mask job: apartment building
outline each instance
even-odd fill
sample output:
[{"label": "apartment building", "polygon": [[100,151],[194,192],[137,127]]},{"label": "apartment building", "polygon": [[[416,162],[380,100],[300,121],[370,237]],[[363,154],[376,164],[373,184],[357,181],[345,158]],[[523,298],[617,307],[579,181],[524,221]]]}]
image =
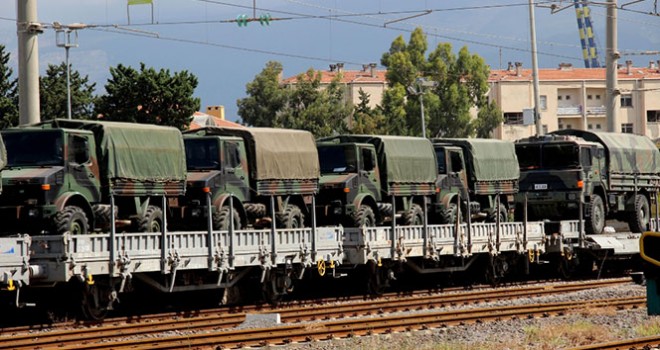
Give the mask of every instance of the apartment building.
[{"label": "apartment building", "polygon": [[[543,128],[547,132],[566,128],[607,131],[606,108],[606,68],[577,68],[569,64],[561,64],[556,68],[539,68],[539,78],[540,110]],[[652,62],[646,67],[633,67],[630,60],[618,69],[618,89],[620,94],[616,102],[616,110],[615,131],[646,135],[655,140],[660,138],[660,61]],[[536,134],[536,125],[524,125],[524,112],[533,108],[534,102],[532,70],[523,67],[519,62],[503,70],[492,70],[489,78],[490,90],[488,94],[490,99],[495,101],[504,113],[504,122],[492,132],[492,137],[507,140],[515,140]],[[321,85],[327,85],[341,73],[340,83],[344,85],[347,100],[355,105],[359,103],[359,90],[361,89],[370,95],[370,106],[374,107],[381,103],[382,95],[387,86],[385,75],[387,70],[376,70],[376,64],[364,64],[362,70],[344,70],[342,63],[330,65],[330,70],[321,71]],[[284,85],[296,85],[296,76],[281,80]]]},{"label": "apartment building", "polygon": [[[607,131],[606,108],[606,68],[576,68],[569,64],[560,64],[558,68],[550,69],[539,69],[539,86],[541,122],[545,132],[566,128]],[[648,67],[633,67],[631,61],[627,61],[625,66],[618,67],[618,89],[620,93],[616,101],[615,131],[645,135],[655,140],[660,137],[660,61],[649,63]],[[508,140],[514,140],[534,135],[536,131],[535,125],[524,125],[524,111],[533,108],[534,102],[532,70],[523,68],[520,63],[510,64],[508,70],[491,70],[489,98],[497,102],[504,114],[504,123],[493,132],[493,137]]]}]

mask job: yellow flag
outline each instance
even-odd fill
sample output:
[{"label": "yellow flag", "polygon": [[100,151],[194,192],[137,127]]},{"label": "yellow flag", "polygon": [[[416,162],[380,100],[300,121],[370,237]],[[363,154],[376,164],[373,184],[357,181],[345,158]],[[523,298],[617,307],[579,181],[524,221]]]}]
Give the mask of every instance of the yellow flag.
[{"label": "yellow flag", "polygon": [[153,0],[128,0],[128,4],[129,6],[132,5],[148,4],[152,4],[153,2]]}]

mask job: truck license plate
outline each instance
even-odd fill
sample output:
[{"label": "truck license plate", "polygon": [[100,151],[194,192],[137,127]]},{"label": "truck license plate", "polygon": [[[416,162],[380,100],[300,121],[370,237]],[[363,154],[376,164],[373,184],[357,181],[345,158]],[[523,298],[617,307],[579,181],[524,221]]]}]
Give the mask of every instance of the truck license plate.
[{"label": "truck license plate", "polygon": [[534,187],[535,190],[547,190],[548,188],[547,184],[535,184]]}]

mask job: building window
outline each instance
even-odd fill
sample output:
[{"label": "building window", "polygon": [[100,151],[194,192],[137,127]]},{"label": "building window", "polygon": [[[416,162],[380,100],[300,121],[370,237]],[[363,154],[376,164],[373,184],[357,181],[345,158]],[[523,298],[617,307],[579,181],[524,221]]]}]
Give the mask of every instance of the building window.
[{"label": "building window", "polygon": [[592,124],[588,124],[588,129],[591,130],[593,129],[593,125]]},{"label": "building window", "polygon": [[542,125],[542,130],[543,134],[547,134],[548,132],[548,126],[546,125]]},{"label": "building window", "polygon": [[593,96],[591,95],[587,95],[587,99],[590,100],[594,99],[593,98]]},{"label": "building window", "polygon": [[564,125],[560,123],[558,125],[558,129],[560,130],[564,128]]},{"label": "building window", "polygon": [[562,96],[560,95],[558,95],[558,100],[562,100]]},{"label": "building window", "polygon": [[631,107],[633,106],[632,101],[632,95],[630,94],[623,94],[620,99],[621,105],[621,107]]},{"label": "building window", "polygon": [[566,129],[572,129],[572,125],[571,124],[567,124],[566,127]]},{"label": "building window", "polygon": [[570,94],[569,96],[568,94],[565,99],[568,100],[572,99],[571,98]]},{"label": "building window", "polygon": [[540,98],[540,109],[545,111],[546,109],[547,111],[547,96],[545,95],[541,95]]},{"label": "building window", "polygon": [[624,133],[633,133],[633,123],[625,123],[621,124],[621,132]]},{"label": "building window", "polygon": [[599,100],[601,99],[601,95],[596,95],[596,99]]},{"label": "building window", "polygon": [[651,110],[647,111],[647,122],[652,123],[660,123],[660,110]]},{"label": "building window", "polygon": [[521,112],[519,113],[504,113],[504,124],[507,125],[522,125],[523,123],[523,113]]},{"label": "building window", "polygon": [[601,128],[601,124],[596,124],[596,129],[600,130]]}]

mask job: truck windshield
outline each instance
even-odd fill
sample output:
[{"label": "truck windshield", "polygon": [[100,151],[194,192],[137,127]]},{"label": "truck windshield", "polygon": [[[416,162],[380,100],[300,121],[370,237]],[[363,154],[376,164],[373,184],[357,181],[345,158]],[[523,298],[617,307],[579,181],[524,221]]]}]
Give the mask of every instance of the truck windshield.
[{"label": "truck windshield", "polygon": [[576,144],[568,143],[550,143],[546,144],[516,145],[516,152],[521,170],[540,169],[555,169],[574,168],[580,166],[579,157],[579,150]]},{"label": "truck windshield", "polygon": [[218,147],[218,140],[213,138],[208,139],[202,138],[184,139],[187,167],[188,170],[197,170],[220,169],[220,153]]},{"label": "truck windshield", "polygon": [[340,173],[355,172],[357,169],[356,152],[355,147],[345,146],[318,146],[318,153],[320,164],[320,169],[322,174]]},{"label": "truck windshield", "polygon": [[51,130],[47,131],[34,131],[4,132],[2,133],[7,153],[7,167],[34,166],[61,166],[64,164],[63,149],[63,134],[61,131]]}]

